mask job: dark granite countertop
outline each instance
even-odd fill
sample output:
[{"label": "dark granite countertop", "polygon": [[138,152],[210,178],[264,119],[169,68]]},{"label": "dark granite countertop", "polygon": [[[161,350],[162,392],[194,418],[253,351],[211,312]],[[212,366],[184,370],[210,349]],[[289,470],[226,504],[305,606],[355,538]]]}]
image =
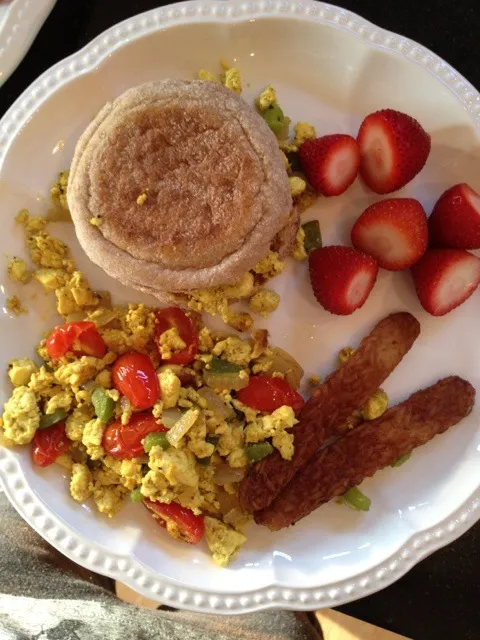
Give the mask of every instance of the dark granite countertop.
[{"label": "dark granite countertop", "polygon": [[[447,547],[431,555],[395,584],[374,595],[344,606],[341,611],[417,640],[480,640],[480,522],[463,537]],[[340,4],[383,27],[411,38],[425,45],[449,62],[473,84],[480,88],[480,7],[479,0],[460,0],[454,3],[442,0],[341,0]],[[154,0],[59,0],[36,39],[31,49],[17,70],[0,90],[0,116],[22,91],[41,73],[56,62],[79,49],[101,32],[115,23],[137,13],[165,4]]]}]

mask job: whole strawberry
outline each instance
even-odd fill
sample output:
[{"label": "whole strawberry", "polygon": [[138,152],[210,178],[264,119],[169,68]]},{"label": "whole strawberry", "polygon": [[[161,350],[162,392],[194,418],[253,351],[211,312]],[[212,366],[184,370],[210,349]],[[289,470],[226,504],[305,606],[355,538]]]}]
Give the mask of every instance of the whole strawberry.
[{"label": "whole strawberry", "polygon": [[351,238],[353,246],[376,259],[380,267],[395,271],[408,269],[422,257],[428,246],[428,233],[427,216],[421,204],[417,200],[409,198],[390,198],[370,205],[357,220],[352,229]]},{"label": "whole strawberry", "polygon": [[325,196],[340,195],[351,185],[357,176],[360,162],[360,157],[357,142],[353,137],[345,134],[335,134],[305,141],[300,148],[298,154],[301,167],[308,181],[315,190]]},{"label": "whole strawberry", "polygon": [[309,255],[309,269],[312,288],[315,296],[319,303],[329,312],[339,315],[349,315],[362,306],[365,302],[374,286],[378,273],[378,265],[373,258],[351,247],[339,246],[329,246],[313,250]]},{"label": "whole strawberry", "polygon": [[360,174],[364,182],[370,189],[379,194],[385,194],[393,192],[403,187],[415,177],[423,168],[430,153],[431,141],[429,134],[424,130],[418,121],[406,114],[390,109],[384,109],[368,115],[361,124],[357,138],[361,156],[360,167]]},{"label": "whole strawberry", "polygon": [[430,246],[466,249],[480,249],[480,195],[463,182],[455,185],[443,193],[437,202],[429,219]]},{"label": "whole strawberry", "polygon": [[459,306],[471,296],[480,283],[480,259],[466,251],[458,249],[430,249],[411,270],[418,298],[426,311],[435,316],[442,316]]}]

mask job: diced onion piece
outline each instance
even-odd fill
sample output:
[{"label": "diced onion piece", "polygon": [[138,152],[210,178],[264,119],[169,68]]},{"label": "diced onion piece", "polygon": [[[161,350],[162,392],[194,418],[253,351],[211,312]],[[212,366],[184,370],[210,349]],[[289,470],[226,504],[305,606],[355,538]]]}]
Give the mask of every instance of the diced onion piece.
[{"label": "diced onion piece", "polygon": [[99,317],[95,319],[95,323],[97,327],[103,327],[109,324],[118,318],[118,311],[111,309],[106,309]]},{"label": "diced onion piece", "polygon": [[172,446],[177,447],[183,437],[195,423],[199,416],[199,410],[191,409],[181,416],[181,417],[171,428],[167,434],[167,438]]},{"label": "diced onion piece", "polygon": [[213,478],[214,483],[218,485],[224,485],[229,483],[233,483],[240,482],[243,478],[245,474],[245,468],[232,468],[226,463],[221,462],[216,468]]},{"label": "diced onion piece", "polygon": [[216,490],[216,498],[219,503],[220,513],[225,514],[229,512],[233,509],[239,507],[238,496],[235,494],[231,494],[226,491],[220,487]]},{"label": "diced onion piece", "polygon": [[282,373],[285,375],[285,380],[295,389],[299,388],[304,374],[304,370],[292,356],[282,349],[278,347],[272,349],[273,364],[270,371]]},{"label": "diced onion piece", "polygon": [[180,420],[182,416],[182,412],[177,408],[170,408],[162,411],[161,421],[164,426],[168,429],[170,429]]},{"label": "diced onion piece", "polygon": [[227,406],[225,402],[211,389],[207,387],[202,387],[198,392],[201,397],[203,397],[207,404],[208,409],[212,411],[219,420],[225,420],[233,415],[234,411],[231,407]]},{"label": "diced onion piece", "polygon": [[84,321],[86,317],[86,315],[84,311],[77,311],[67,315],[65,318],[66,322],[75,322]]}]

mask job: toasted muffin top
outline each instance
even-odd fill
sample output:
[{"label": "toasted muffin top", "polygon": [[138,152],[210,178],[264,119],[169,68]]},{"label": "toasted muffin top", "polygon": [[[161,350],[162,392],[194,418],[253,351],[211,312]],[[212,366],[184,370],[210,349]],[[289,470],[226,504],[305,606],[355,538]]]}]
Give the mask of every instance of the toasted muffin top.
[{"label": "toasted muffin top", "polygon": [[[153,290],[178,291],[233,282],[265,256],[274,237],[287,223],[292,204],[287,175],[275,138],[263,120],[241,97],[216,83],[197,81],[167,80],[145,84],[129,90],[103,108],[79,140],[72,163],[68,191],[68,201],[80,243],[89,257],[111,275],[128,284],[138,284]],[[93,217],[99,224],[90,224]]]}]

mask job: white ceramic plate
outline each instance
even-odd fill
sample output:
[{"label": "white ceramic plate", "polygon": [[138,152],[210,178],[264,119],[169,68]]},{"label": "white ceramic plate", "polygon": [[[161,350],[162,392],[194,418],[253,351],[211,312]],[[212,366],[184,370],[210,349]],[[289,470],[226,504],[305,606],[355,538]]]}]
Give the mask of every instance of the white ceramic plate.
[{"label": "white ceramic plate", "polygon": [[35,37],[55,4],[56,0],[4,0],[0,5],[0,88],[16,68],[28,51]]},{"label": "white ceramic plate", "polygon": [[[383,31],[352,14],[322,3],[274,1],[248,4],[235,0],[227,2],[192,2],[155,10],[113,27],[75,55],[47,71],[17,101],[0,124],[0,195],[4,225],[0,243],[1,252],[23,254],[23,240],[12,218],[21,206],[42,213],[47,205],[37,193],[46,193],[57,172],[69,165],[76,139],[102,104],[133,85],[153,79],[178,76],[190,78],[199,67],[215,69],[221,55],[241,68],[249,99],[269,82],[277,88],[283,110],[294,120],[303,119],[315,124],[319,132],[353,132],[367,113],[386,106],[408,112],[420,120],[432,135],[432,152],[426,168],[401,194],[418,197],[428,210],[444,188],[463,180],[480,190],[480,95],[444,61],[413,42]],[[310,609],[335,605],[367,595],[391,583],[427,554],[460,535],[478,519],[480,460],[479,409],[466,420],[413,454],[411,460],[401,468],[384,470],[361,486],[373,501],[369,514],[356,513],[332,503],[325,506],[293,528],[274,534],[252,525],[246,547],[226,571],[215,567],[203,545],[193,548],[176,543],[157,528],[144,510],[130,504],[119,516],[108,522],[87,505],[80,507],[68,497],[67,483],[58,467],[41,470],[31,467],[29,452],[0,450],[0,475],[9,498],[27,522],[58,549],[83,566],[117,578],[147,596],[183,608],[224,613],[244,612],[271,607]],[[268,323],[273,342],[294,353],[309,374],[330,372],[338,348],[356,344],[382,316],[404,308],[419,317],[422,327],[421,338],[385,385],[393,404],[451,372],[466,377],[480,390],[480,341],[478,334],[480,299],[478,292],[462,307],[444,318],[432,318],[422,311],[407,275],[382,272],[372,296],[360,311],[346,318],[330,316],[314,300],[307,280],[305,264],[292,264],[274,284],[284,300],[279,311]],[[9,358],[31,353],[42,332],[54,324],[53,301],[30,284],[29,315],[13,319],[5,310],[0,319],[2,336],[1,368]],[[347,242],[352,221],[374,198],[358,181],[344,196],[321,201],[306,216],[320,218],[325,243]],[[69,225],[57,225],[96,289],[111,289],[120,301],[148,300],[111,280],[83,256]],[[1,300],[15,290],[5,277]],[[1,390],[3,399],[10,392],[5,379]]]}]

